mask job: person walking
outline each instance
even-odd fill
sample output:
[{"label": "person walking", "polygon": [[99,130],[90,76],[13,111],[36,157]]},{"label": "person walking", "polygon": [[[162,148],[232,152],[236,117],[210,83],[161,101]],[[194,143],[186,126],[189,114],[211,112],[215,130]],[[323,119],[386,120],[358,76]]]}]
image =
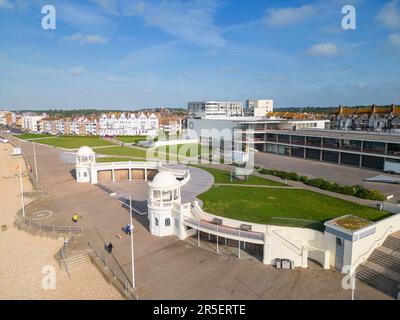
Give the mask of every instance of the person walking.
[{"label": "person walking", "polygon": [[112,252],[113,246],[111,242],[107,245],[107,250],[110,255]]}]

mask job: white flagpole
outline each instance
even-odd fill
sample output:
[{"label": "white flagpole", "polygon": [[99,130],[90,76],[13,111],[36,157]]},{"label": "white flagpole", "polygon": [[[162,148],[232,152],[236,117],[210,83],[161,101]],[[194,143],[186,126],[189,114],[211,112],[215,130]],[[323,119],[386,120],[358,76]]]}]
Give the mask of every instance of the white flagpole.
[{"label": "white flagpole", "polygon": [[22,178],[22,169],[21,160],[19,163],[19,170],[20,186],[21,199],[22,207],[23,216],[25,219],[25,215],[24,200],[23,187]]},{"label": "white flagpole", "polygon": [[239,230],[239,243],[238,250],[239,248],[238,253],[238,258],[240,258],[240,254],[241,250],[240,245],[241,245],[240,236],[240,227]]},{"label": "white flagpole", "polygon": [[135,284],[134,269],[134,256],[133,239],[133,231],[132,214],[132,198],[130,195],[130,209],[129,213],[130,215],[131,237],[131,257],[132,275],[132,284],[133,288],[135,288]]},{"label": "white flagpole", "polygon": [[216,225],[217,233],[216,237],[217,241],[217,245],[216,247],[217,249],[217,253],[219,253],[219,244],[218,229],[218,224]]},{"label": "white flagpole", "polygon": [[33,153],[34,157],[35,173],[36,181],[38,181],[38,175],[37,162],[36,155],[35,144],[33,141],[32,145],[33,143]]}]

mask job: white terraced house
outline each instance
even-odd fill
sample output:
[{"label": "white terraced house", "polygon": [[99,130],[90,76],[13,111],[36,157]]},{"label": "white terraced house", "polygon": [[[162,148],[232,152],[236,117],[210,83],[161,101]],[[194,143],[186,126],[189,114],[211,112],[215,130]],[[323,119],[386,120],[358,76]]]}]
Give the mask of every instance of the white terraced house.
[{"label": "white terraced house", "polygon": [[143,113],[136,115],[133,113],[126,115],[123,113],[118,117],[114,114],[107,116],[106,114],[102,114],[99,121],[100,127],[100,136],[111,135],[147,135],[156,136],[159,128],[159,120],[155,114],[147,115]]}]

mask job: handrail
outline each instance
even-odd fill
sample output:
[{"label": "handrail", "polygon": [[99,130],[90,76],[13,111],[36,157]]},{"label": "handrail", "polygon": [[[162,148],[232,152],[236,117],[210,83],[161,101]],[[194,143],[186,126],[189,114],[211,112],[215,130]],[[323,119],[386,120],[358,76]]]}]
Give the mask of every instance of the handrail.
[{"label": "handrail", "polygon": [[376,248],[375,245],[383,239],[388,237],[388,233],[392,233],[393,231],[393,227],[391,224],[386,230],[382,237],[373,242],[373,243],[365,253],[359,256],[355,262],[352,265],[353,270],[358,267],[357,263],[361,263],[361,261],[359,262],[360,259],[367,255],[369,256]]},{"label": "handrail", "polygon": [[92,241],[91,240],[88,244],[90,250],[100,259],[104,266],[106,268],[111,271],[111,272],[115,279],[117,279],[123,287],[126,293],[137,300],[138,300],[137,292],[135,288],[131,285],[130,281],[124,273],[121,267],[119,267],[121,270],[123,275],[122,276],[118,273],[116,268],[110,265],[106,255],[105,259],[103,256],[97,248],[93,245]]},{"label": "handrail", "polygon": [[243,237],[249,239],[257,240],[262,241],[264,240],[264,235],[261,233],[252,232],[239,229],[235,228],[231,228],[226,226],[221,225],[217,225],[213,223],[204,221],[201,221],[187,217],[184,217],[184,221],[189,224],[193,226],[197,226],[198,228],[202,228],[210,230],[227,235],[230,235],[238,237]]},{"label": "handrail", "polygon": [[[294,243],[291,242],[275,231],[272,231],[272,234],[277,236],[279,237],[278,239],[281,243],[294,252],[299,255],[302,255],[302,248],[297,247]],[[282,240],[279,240],[280,239]]]}]

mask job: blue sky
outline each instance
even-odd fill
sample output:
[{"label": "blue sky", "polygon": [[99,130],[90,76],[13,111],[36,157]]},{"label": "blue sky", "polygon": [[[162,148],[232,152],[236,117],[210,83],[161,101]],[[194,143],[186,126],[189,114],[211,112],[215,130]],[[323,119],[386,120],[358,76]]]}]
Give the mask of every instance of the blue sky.
[{"label": "blue sky", "polygon": [[[172,1],[112,0],[69,1],[63,0],[0,0],[0,108],[103,108],[186,107],[188,101],[209,99],[232,100],[244,100],[248,98],[273,98],[277,107],[332,106],[343,105],[400,103],[400,0],[387,1],[373,0],[342,1],[338,0],[310,1],[212,0]],[[41,9],[44,4],[54,4],[57,12],[57,30],[42,30],[41,25],[42,16]],[[354,4],[357,15],[357,30],[343,30],[341,26],[343,4]]]}]

